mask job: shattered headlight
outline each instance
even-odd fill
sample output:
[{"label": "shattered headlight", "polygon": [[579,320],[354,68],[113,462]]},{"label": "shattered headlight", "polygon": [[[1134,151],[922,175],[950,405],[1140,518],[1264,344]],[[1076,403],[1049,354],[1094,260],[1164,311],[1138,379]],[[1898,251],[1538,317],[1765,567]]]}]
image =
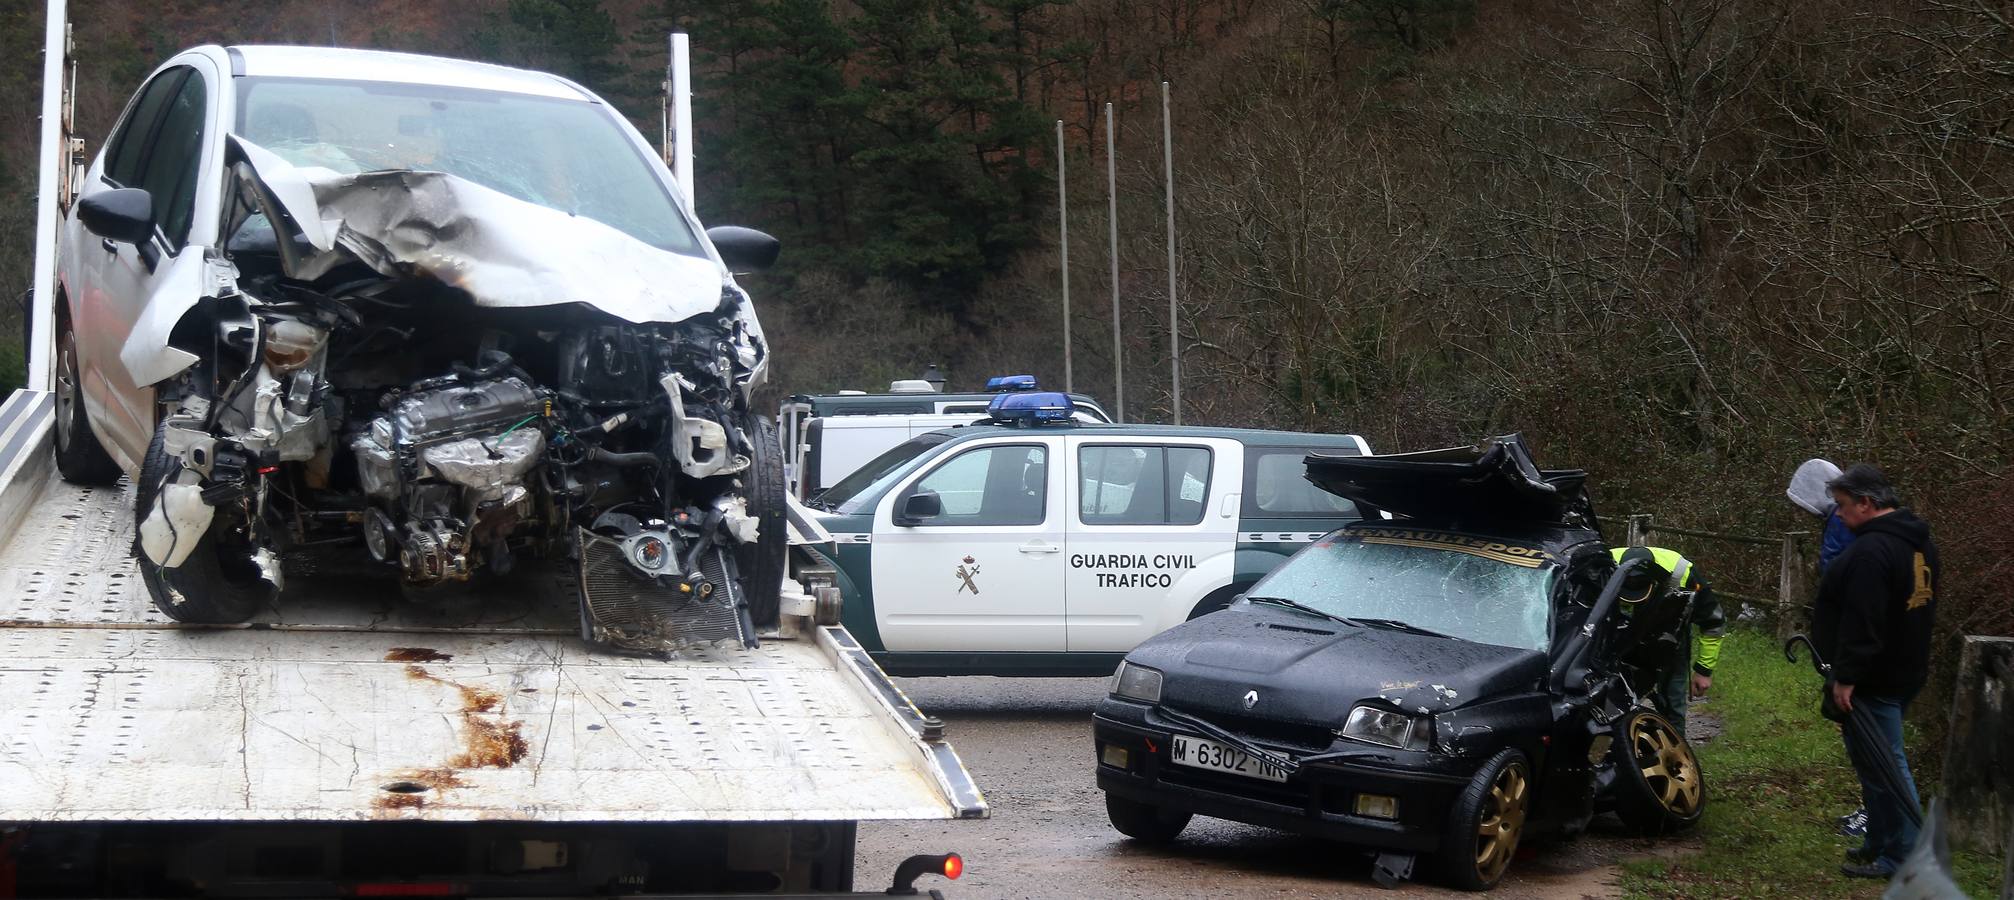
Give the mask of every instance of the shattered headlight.
[{"label": "shattered headlight", "polygon": [[1404,713],[1360,705],[1353,709],[1339,734],[1344,737],[1369,743],[1407,750],[1425,750],[1431,743],[1431,718],[1424,716],[1415,716]]},{"label": "shattered headlight", "polygon": [[1113,696],[1155,705],[1161,700],[1163,675],[1159,670],[1122,661],[1120,666],[1112,678],[1109,691]]}]

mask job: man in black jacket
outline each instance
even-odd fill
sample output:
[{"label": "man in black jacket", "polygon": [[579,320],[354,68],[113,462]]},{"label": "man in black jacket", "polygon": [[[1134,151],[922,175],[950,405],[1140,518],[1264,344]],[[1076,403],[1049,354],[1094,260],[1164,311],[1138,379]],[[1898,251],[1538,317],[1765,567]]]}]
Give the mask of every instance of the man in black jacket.
[{"label": "man in black jacket", "polygon": [[1893,751],[1908,796],[1895,796],[1872,769],[1879,763],[1847,741],[1848,753],[1860,778],[1868,820],[1864,845],[1851,853],[1842,871],[1857,877],[1889,878],[1913,847],[1918,833],[1903,804],[1919,804],[1904,752],[1902,722],[1908,705],[1927,678],[1939,575],[1938,555],[1927,524],[1899,503],[1896,493],[1877,467],[1863,463],[1852,466],[1827,484],[1842,520],[1854,531],[1855,539],[1822,575],[1813,615],[1812,636],[1816,649],[1832,666],[1831,700],[1843,711],[1862,705],[1872,712],[1878,735]]}]

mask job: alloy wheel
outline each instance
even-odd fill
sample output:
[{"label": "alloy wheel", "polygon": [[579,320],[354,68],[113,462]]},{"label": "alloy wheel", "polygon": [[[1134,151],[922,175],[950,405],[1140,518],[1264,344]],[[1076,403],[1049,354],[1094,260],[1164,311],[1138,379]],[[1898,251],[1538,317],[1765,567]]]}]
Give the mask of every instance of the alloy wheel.
[{"label": "alloy wheel", "polygon": [[1692,815],[1699,807],[1702,797],[1702,783],[1696,759],[1690,747],[1669,723],[1658,716],[1637,716],[1631,724],[1629,736],[1644,779],[1658,799],[1672,814],[1683,817]]},{"label": "alloy wheel", "polygon": [[1476,872],[1486,881],[1494,882],[1508,865],[1517,847],[1526,815],[1528,788],[1528,779],[1523,762],[1512,762],[1501,769],[1493,782],[1477,827]]},{"label": "alloy wheel", "polygon": [[55,379],[55,419],[56,435],[59,446],[69,447],[75,439],[73,432],[77,404],[79,400],[77,365],[74,337],[67,328],[60,330],[57,345],[58,358]]}]

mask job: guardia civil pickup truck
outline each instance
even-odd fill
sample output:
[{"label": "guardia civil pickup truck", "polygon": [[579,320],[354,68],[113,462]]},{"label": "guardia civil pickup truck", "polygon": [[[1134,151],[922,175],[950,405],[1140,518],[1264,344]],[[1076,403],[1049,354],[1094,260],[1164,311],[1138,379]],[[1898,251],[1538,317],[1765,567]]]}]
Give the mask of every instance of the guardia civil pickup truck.
[{"label": "guardia civil pickup truck", "polygon": [[1040,391],[1003,394],[991,401],[989,422],[929,432],[892,448],[812,500],[813,516],[835,542],[812,549],[828,555],[831,582],[843,599],[842,622],[891,675],[1108,675],[1128,650],[1166,628],[1219,609],[1298,548],[1359,517],[1352,502],[1317,488],[1305,479],[1303,460],[1313,451],[1333,456],[1370,453],[1359,436],[1202,427],[1096,424],[1076,421],[1067,395]]}]

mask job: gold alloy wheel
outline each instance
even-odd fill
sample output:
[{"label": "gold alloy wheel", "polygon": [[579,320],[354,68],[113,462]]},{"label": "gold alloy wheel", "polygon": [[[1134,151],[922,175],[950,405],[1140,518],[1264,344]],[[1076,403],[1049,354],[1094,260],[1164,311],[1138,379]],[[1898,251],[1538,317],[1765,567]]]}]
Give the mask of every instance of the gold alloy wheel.
[{"label": "gold alloy wheel", "polygon": [[1680,817],[1689,817],[1698,810],[1702,797],[1702,783],[1696,759],[1690,747],[1668,722],[1658,716],[1640,715],[1631,720],[1629,737],[1645,782],[1669,812]]},{"label": "gold alloy wheel", "polygon": [[1526,816],[1528,781],[1524,763],[1512,761],[1501,769],[1491,787],[1477,829],[1476,872],[1485,882],[1493,882],[1500,877],[1515,852]]}]

